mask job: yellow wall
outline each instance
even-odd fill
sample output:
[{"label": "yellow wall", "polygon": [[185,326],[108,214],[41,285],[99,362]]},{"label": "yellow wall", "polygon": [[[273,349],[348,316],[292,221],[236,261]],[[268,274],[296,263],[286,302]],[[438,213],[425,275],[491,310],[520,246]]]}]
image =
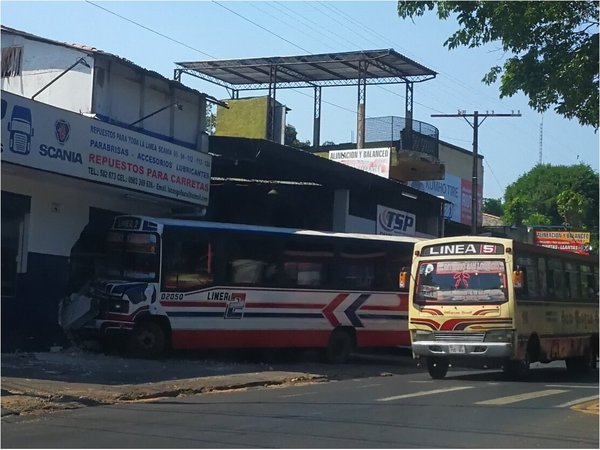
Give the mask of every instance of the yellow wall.
[{"label": "yellow wall", "polygon": [[217,112],[215,132],[215,136],[224,136],[254,138],[266,139],[267,135],[266,130],[268,97],[251,98],[227,100],[228,109],[218,105]]}]

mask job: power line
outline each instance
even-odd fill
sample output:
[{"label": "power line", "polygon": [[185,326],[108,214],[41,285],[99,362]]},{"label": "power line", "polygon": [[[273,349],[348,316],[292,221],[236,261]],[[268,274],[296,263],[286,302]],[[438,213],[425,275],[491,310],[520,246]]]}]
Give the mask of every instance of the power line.
[{"label": "power line", "polygon": [[214,3],[246,21],[251,23],[272,35],[273,35],[301,50],[305,52],[310,53],[309,51],[287,39],[274,32],[247,18],[227,7],[215,0],[210,0]]},{"label": "power line", "polygon": [[187,48],[209,57],[213,59],[217,59],[217,58],[203,51],[168,36],[151,28],[137,22],[122,15],[110,10],[91,1],[85,0],[85,2],[113,15],[142,28],[148,31],[171,41],[181,45]]}]

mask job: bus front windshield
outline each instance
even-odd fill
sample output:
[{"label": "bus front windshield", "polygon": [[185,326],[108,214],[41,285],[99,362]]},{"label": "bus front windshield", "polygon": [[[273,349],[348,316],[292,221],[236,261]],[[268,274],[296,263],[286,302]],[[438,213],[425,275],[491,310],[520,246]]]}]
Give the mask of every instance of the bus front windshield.
[{"label": "bus front windshield", "polygon": [[502,303],[507,300],[507,279],[504,261],[499,260],[463,260],[459,261],[439,261],[421,262],[418,267],[417,282],[415,292],[415,304],[447,304]]},{"label": "bus front windshield", "polygon": [[158,239],[156,234],[133,232],[111,231],[107,237],[107,252],[103,274],[107,277],[131,281],[137,281],[154,282],[158,280],[159,260],[159,256]]}]

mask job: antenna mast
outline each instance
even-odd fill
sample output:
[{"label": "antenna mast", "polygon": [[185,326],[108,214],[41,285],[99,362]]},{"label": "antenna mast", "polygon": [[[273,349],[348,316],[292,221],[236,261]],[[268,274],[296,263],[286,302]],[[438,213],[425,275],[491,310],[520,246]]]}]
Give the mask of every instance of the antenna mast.
[{"label": "antenna mast", "polygon": [[539,153],[538,164],[540,165],[542,164],[543,146],[543,114],[541,120],[540,125],[539,144]]}]

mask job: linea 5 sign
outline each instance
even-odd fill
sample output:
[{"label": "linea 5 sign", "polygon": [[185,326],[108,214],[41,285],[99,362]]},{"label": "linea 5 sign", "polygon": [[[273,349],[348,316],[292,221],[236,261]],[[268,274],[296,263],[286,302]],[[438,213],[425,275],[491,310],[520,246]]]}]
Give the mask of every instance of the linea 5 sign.
[{"label": "linea 5 sign", "polygon": [[414,236],[416,232],[416,215],[403,211],[379,205],[377,207],[376,233],[383,235],[405,235]]}]

